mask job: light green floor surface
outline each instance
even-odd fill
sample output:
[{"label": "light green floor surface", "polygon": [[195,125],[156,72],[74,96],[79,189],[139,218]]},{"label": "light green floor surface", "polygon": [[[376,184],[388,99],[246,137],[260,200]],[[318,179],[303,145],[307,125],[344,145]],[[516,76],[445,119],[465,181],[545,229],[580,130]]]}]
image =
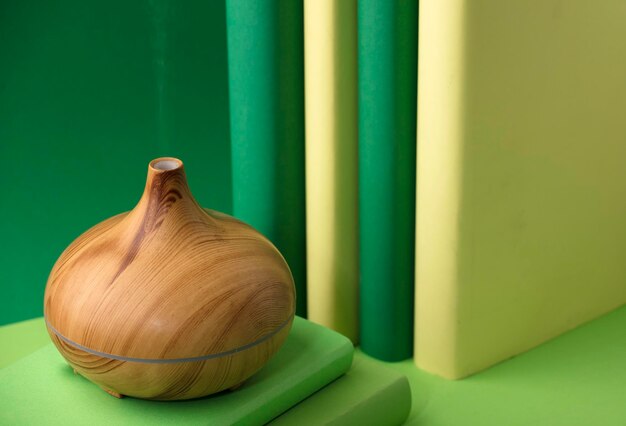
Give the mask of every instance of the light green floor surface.
[{"label": "light green floor surface", "polygon": [[[418,370],[410,360],[399,363],[381,363],[357,352],[353,369],[357,371],[375,365],[383,365],[406,375],[410,382],[412,393],[412,409],[406,424],[430,426],[481,425],[584,426],[593,425],[626,425],[626,306],[565,334],[532,350],[461,381],[449,381]],[[376,382],[380,388],[398,389],[403,381],[392,375],[382,377],[377,372],[367,379],[352,371],[294,407],[281,418],[275,420],[276,425],[296,424],[297,420],[307,419],[312,424],[333,423],[332,418],[339,419],[344,408],[359,398],[354,393],[364,393],[367,400],[373,407],[380,402],[374,391],[357,391],[351,384]],[[0,328],[0,367],[12,360],[48,343],[42,323],[39,319]],[[16,348],[9,348],[8,342],[23,342],[22,353]],[[345,424],[350,424],[351,417],[344,417]],[[391,405],[387,398],[382,405]],[[25,333],[30,333],[32,338],[27,338]]]},{"label": "light green floor surface", "polygon": [[37,318],[4,326],[0,326],[0,369],[21,358],[50,343],[50,339],[46,330],[43,318]]},{"label": "light green floor surface", "polygon": [[425,426],[485,425],[526,426],[603,426],[626,425],[626,306],[612,312],[533,349],[468,378],[458,381],[450,381],[433,376],[417,369],[411,360],[387,365],[407,375],[411,384],[413,396],[412,412],[406,424]]}]

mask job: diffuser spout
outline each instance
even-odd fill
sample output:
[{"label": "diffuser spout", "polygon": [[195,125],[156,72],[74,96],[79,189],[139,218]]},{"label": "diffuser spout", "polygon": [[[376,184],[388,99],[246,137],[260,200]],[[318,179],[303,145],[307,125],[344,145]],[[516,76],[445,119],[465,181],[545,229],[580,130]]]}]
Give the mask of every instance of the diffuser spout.
[{"label": "diffuser spout", "polygon": [[153,160],[149,163],[146,184],[143,194],[139,202],[128,217],[128,221],[140,225],[143,232],[149,232],[157,229],[168,216],[202,216],[206,215],[193,196],[188,185],[183,163],[180,159],[169,157],[162,157]]}]

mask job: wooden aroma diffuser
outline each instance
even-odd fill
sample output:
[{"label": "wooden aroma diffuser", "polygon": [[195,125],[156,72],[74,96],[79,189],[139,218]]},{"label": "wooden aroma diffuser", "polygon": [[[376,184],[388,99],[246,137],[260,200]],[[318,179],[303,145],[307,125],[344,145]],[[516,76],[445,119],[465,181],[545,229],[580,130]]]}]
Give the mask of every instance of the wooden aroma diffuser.
[{"label": "wooden aroma diffuser", "polygon": [[225,214],[201,208],[190,193],[181,160],[161,157],[150,163],[145,191],[137,206],[131,211],[107,219],[84,233],[65,250],[52,269],[45,292],[44,311],[49,334],[60,352],[75,370],[113,395],[162,400],[190,399],[237,387],[265,364],[277,351],[288,335],[294,317],[295,299],[293,279],[285,260],[271,242],[251,227]]}]

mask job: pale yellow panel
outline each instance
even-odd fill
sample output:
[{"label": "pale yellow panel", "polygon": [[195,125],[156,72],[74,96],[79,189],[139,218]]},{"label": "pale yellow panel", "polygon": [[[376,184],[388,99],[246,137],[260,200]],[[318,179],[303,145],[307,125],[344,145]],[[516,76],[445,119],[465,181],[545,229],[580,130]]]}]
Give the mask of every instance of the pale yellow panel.
[{"label": "pale yellow panel", "polygon": [[356,342],[358,334],[358,268],[357,175],[356,22],[356,0],[306,0],[304,4],[305,34],[305,97],[306,131],[307,274],[308,318],[342,333]]},{"label": "pale yellow panel", "polygon": [[580,1],[422,0],[420,11],[420,41],[418,107],[418,169],[416,363],[425,369],[450,378],[462,377],[509,358],[626,302],[626,62],[626,2],[614,0]]}]

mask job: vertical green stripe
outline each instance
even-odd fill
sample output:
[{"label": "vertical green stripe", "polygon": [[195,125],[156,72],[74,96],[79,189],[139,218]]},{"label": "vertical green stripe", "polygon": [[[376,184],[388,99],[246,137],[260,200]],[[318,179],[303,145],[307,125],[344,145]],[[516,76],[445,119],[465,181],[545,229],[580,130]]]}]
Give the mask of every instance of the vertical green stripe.
[{"label": "vertical green stripe", "polygon": [[360,261],[361,347],[367,354],[389,361],[405,359],[412,355],[413,321],[415,186],[417,47],[417,0],[359,0],[358,15],[359,105],[359,153]]},{"label": "vertical green stripe", "polygon": [[229,71],[233,180],[233,210],[236,217],[252,225],[274,242],[288,262],[294,277],[297,293],[297,315],[306,315],[306,264],[304,172],[304,125],[303,12],[301,2],[285,0],[227,0],[227,13]]}]

